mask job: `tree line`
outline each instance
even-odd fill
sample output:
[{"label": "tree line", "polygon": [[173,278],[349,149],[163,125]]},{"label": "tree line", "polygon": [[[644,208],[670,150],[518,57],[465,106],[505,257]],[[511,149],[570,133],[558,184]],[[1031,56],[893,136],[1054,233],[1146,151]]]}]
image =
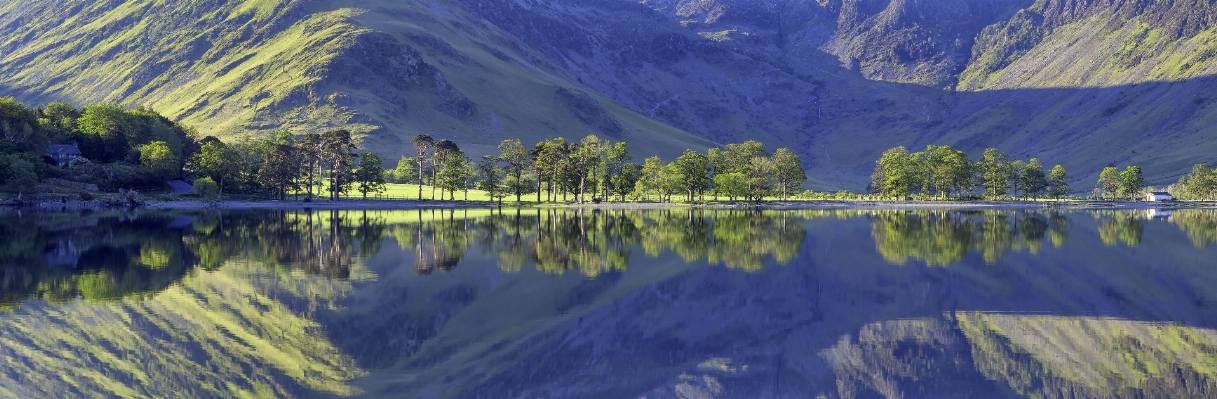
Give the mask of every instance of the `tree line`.
[{"label": "tree line", "polygon": [[[107,103],[90,104],[78,109],[65,102],[53,102],[42,107],[31,107],[11,97],[2,97],[0,101],[0,192],[32,192],[40,181],[51,178],[61,178],[96,184],[105,191],[121,188],[161,188],[167,179],[181,177],[185,160],[197,151],[196,130],[173,121],[146,107],[127,108]],[[50,143],[68,144],[75,143],[82,155],[65,169],[60,167],[45,153]]]},{"label": "tree line", "polygon": [[205,197],[222,197],[226,191],[260,195],[270,198],[287,199],[289,195],[306,195],[306,200],[322,196],[336,201],[354,190],[365,196],[383,191],[386,184],[386,173],[378,156],[368,151],[360,151],[351,132],[339,129],[319,134],[309,133],[298,137],[286,132],[280,132],[274,138],[239,142],[228,144],[210,137],[203,140],[199,152],[189,161],[187,169],[200,176],[194,183],[195,192]]},{"label": "tree line", "polygon": [[1028,161],[1013,160],[1003,152],[992,148],[985,150],[981,160],[974,162],[963,152],[947,146],[929,145],[923,152],[911,153],[903,146],[887,150],[876,163],[870,189],[873,193],[892,198],[906,198],[914,195],[937,196],[944,198],[958,197],[970,195],[980,188],[984,196],[994,199],[1009,195],[1025,198],[1035,198],[1044,197],[1061,198],[1070,192],[1067,169],[1058,164],[1047,173],[1038,158],[1033,158]]},{"label": "tree line", "polygon": [[784,199],[801,192],[807,177],[799,157],[784,147],[770,154],[761,142],[751,141],[708,149],[705,154],[689,149],[667,164],[658,156],[647,157],[642,163],[634,163],[628,142],[612,142],[590,135],[577,142],[569,142],[560,137],[540,141],[530,148],[518,139],[505,139],[498,145],[498,155],[488,155],[476,162],[464,157],[456,145],[447,140],[437,140],[427,135],[419,135],[411,139],[416,150],[415,157],[403,157],[391,174],[391,180],[420,184],[420,199],[424,183],[451,192],[456,188],[472,186],[487,192],[496,202],[513,195],[518,203],[527,195],[536,194],[536,202],[553,201],[590,201],[607,201],[615,198],[619,201],[672,200],[677,195],[689,202],[704,200],[707,194],[735,199],[759,200],[774,195]]},{"label": "tree line", "polygon": [[1167,189],[1177,198],[1186,200],[1205,201],[1217,201],[1217,170],[1207,164],[1198,164],[1193,167],[1190,173],[1180,178],[1178,182]]}]

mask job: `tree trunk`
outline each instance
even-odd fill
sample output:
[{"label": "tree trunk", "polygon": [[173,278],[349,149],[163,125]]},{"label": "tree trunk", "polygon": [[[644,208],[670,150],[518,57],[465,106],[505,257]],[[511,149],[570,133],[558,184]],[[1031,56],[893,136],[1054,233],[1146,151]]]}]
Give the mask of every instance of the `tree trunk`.
[{"label": "tree trunk", "polygon": [[586,176],[580,176],[580,186],[578,196],[576,199],[579,203],[585,203],[585,190]]}]

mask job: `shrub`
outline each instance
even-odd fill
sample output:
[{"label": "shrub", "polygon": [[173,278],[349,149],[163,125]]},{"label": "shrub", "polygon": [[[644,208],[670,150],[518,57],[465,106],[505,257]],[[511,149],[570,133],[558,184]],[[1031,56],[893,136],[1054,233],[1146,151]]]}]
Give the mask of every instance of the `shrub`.
[{"label": "shrub", "polygon": [[205,199],[214,199],[218,196],[219,188],[216,182],[209,177],[205,177],[195,180],[193,187],[194,193]]}]

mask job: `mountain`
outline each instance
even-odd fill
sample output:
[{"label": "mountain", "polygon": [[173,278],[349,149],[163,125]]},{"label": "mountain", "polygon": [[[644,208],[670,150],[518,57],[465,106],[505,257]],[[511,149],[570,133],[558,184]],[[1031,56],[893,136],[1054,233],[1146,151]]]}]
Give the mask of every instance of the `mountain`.
[{"label": "mountain", "polygon": [[750,139],[792,148],[804,157],[814,189],[864,189],[877,155],[889,147],[950,144],[977,157],[988,146],[1025,158],[1038,155],[1047,165],[1060,163],[1072,170],[1076,189],[1086,190],[1104,165],[1142,165],[1151,184],[1169,184],[1196,162],[1213,162],[1214,81],[1217,7],[1204,0],[816,0],[437,0],[81,1],[16,0],[0,6],[0,93],[36,103],[59,99],[143,104],[219,137],[242,137],[286,128],[295,132],[340,127],[355,131],[367,147],[390,159],[410,152],[408,138],[420,132],[453,139],[474,155],[489,153],[503,138],[518,137],[528,143],[559,134],[573,139],[589,134],[632,142],[636,158]]}]

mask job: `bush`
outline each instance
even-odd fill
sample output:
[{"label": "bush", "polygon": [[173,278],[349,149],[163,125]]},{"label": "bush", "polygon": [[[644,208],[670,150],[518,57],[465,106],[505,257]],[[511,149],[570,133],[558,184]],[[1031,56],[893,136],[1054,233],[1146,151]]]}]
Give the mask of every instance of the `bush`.
[{"label": "bush", "polygon": [[205,177],[195,180],[193,187],[194,193],[205,199],[213,199],[217,198],[219,192],[219,188],[216,182],[209,177]]},{"label": "bush", "polygon": [[0,155],[0,191],[15,193],[23,192],[29,193],[35,190],[39,181],[36,171],[36,166],[23,157],[15,154],[13,155]]}]

